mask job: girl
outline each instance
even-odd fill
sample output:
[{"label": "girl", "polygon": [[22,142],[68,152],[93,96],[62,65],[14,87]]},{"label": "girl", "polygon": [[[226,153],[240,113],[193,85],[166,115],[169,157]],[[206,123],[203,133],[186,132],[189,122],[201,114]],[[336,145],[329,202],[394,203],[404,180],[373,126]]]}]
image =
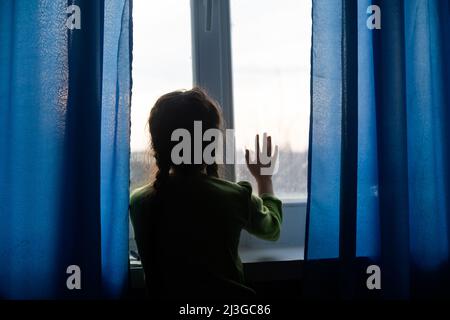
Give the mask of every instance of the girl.
[{"label": "girl", "polygon": [[[135,233],[135,237],[145,273],[147,287],[152,296],[163,297],[214,297],[227,295],[246,296],[252,292],[245,285],[242,264],[239,257],[238,249],[241,230],[244,229],[260,238],[275,241],[279,238],[282,219],[282,202],[274,196],[271,175],[261,175],[262,169],[274,163],[262,165],[260,160],[259,136],[256,137],[256,161],[250,161],[250,152],[246,149],[246,160],[248,168],[257,181],[259,196],[253,195],[251,185],[247,182],[234,183],[219,179],[218,165],[194,164],[185,164],[175,165],[171,158],[172,150],[177,143],[170,138],[176,129],[185,129],[194,137],[194,122],[201,121],[203,133],[209,129],[221,129],[223,120],[219,107],[205,92],[198,88],[189,91],[168,93],[158,100],[150,113],[149,122],[152,149],[158,170],[154,182],[133,192],[130,203],[130,213]],[[263,150],[267,150],[267,156],[272,157],[271,138],[265,136]]]}]

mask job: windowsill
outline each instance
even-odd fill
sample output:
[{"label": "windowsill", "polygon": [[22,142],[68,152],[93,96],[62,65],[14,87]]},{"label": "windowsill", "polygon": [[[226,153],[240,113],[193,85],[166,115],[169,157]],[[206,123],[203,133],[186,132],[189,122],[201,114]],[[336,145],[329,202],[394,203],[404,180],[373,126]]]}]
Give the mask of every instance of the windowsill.
[{"label": "windowsill", "polygon": [[289,247],[267,248],[251,248],[241,247],[239,251],[240,256],[243,263],[275,262],[304,260],[304,247],[300,246],[295,247]]},{"label": "windowsill", "polygon": [[[295,261],[304,260],[304,247],[300,246],[295,247],[290,247],[268,248],[248,248],[242,247],[239,249],[239,253],[241,260],[243,264],[252,263],[276,262],[291,261]],[[130,263],[130,269],[141,269],[142,265],[140,261],[132,260]]]},{"label": "windowsill", "polygon": [[[247,280],[251,282],[284,281],[291,279],[298,280],[301,276],[302,265],[304,258],[304,246],[298,246],[296,247],[257,248],[252,248],[240,247],[239,252],[244,268]],[[130,274],[131,288],[139,290],[144,290],[145,286],[144,274],[141,262],[134,260],[130,262]]]},{"label": "windowsill", "polygon": [[284,207],[305,206],[303,207],[306,207],[307,203],[307,198],[297,199],[290,199],[282,198],[280,199],[282,202]]}]

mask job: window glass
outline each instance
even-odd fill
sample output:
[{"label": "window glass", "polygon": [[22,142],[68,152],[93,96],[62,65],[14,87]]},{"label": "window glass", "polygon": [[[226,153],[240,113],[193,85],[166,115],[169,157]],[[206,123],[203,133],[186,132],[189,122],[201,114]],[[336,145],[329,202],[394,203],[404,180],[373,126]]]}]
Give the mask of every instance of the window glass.
[{"label": "window glass", "polygon": [[161,1],[133,0],[134,37],[133,60],[133,84],[131,118],[131,190],[143,185],[147,182],[149,174],[148,161],[149,136],[147,122],[151,108],[161,95],[179,89],[190,89],[192,85],[191,28],[190,0],[167,0]]},{"label": "window glass", "polygon": [[[133,0],[133,21],[134,25],[133,32],[133,85],[131,115],[131,155],[130,172],[131,176],[130,191],[147,184],[150,176],[151,157],[149,151],[149,138],[147,122],[150,111],[156,101],[162,94],[179,89],[188,89],[192,87],[191,27],[190,0],[167,0],[161,1]],[[130,258],[131,264],[140,264],[136,261],[137,251],[132,228],[130,222]]]},{"label": "window glass", "polygon": [[[280,147],[279,169],[274,178],[275,191],[284,199],[301,200],[307,197],[307,155],[309,136],[310,90],[311,13],[311,1],[301,0],[285,0],[281,1],[271,0],[231,0],[232,45],[234,106],[236,137],[236,154],[241,164],[244,156],[244,146],[254,148],[254,137],[256,133],[268,132]],[[238,180],[249,180],[253,182],[244,165],[236,165],[236,175]]]}]

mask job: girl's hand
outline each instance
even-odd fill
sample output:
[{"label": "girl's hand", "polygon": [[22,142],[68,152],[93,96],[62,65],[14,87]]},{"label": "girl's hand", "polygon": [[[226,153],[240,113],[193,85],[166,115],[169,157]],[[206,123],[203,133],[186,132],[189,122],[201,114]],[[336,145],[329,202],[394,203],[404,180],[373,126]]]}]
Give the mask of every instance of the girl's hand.
[{"label": "girl's hand", "polygon": [[271,137],[264,133],[263,138],[263,147],[261,151],[260,146],[259,135],[256,135],[255,144],[255,149],[256,159],[250,159],[250,151],[246,149],[245,155],[247,166],[250,172],[255,179],[258,185],[259,193],[262,194],[264,193],[273,194],[272,180],[272,176],[275,170],[279,151],[277,146],[275,146],[275,151],[272,155],[272,141]]}]

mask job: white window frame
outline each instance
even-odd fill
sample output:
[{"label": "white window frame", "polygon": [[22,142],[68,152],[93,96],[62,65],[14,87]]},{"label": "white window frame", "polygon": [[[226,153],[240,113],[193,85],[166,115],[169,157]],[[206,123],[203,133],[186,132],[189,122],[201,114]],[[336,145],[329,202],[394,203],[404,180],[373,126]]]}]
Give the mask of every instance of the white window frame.
[{"label": "white window frame", "polygon": [[[210,95],[218,101],[221,105],[227,129],[234,129],[232,59],[230,0],[191,0],[191,6],[192,68],[193,72],[193,84],[206,89]],[[275,249],[280,250],[296,247],[304,247],[304,239],[305,221],[298,216],[306,217],[306,199],[283,199],[284,223],[287,228],[283,228],[280,240],[276,243],[271,243],[263,241],[244,233],[240,245],[248,249],[257,251],[263,249],[271,250]],[[235,165],[226,165],[225,176],[230,181],[236,181]],[[243,262],[257,262],[244,260]],[[130,231],[130,239],[132,235]]]}]

